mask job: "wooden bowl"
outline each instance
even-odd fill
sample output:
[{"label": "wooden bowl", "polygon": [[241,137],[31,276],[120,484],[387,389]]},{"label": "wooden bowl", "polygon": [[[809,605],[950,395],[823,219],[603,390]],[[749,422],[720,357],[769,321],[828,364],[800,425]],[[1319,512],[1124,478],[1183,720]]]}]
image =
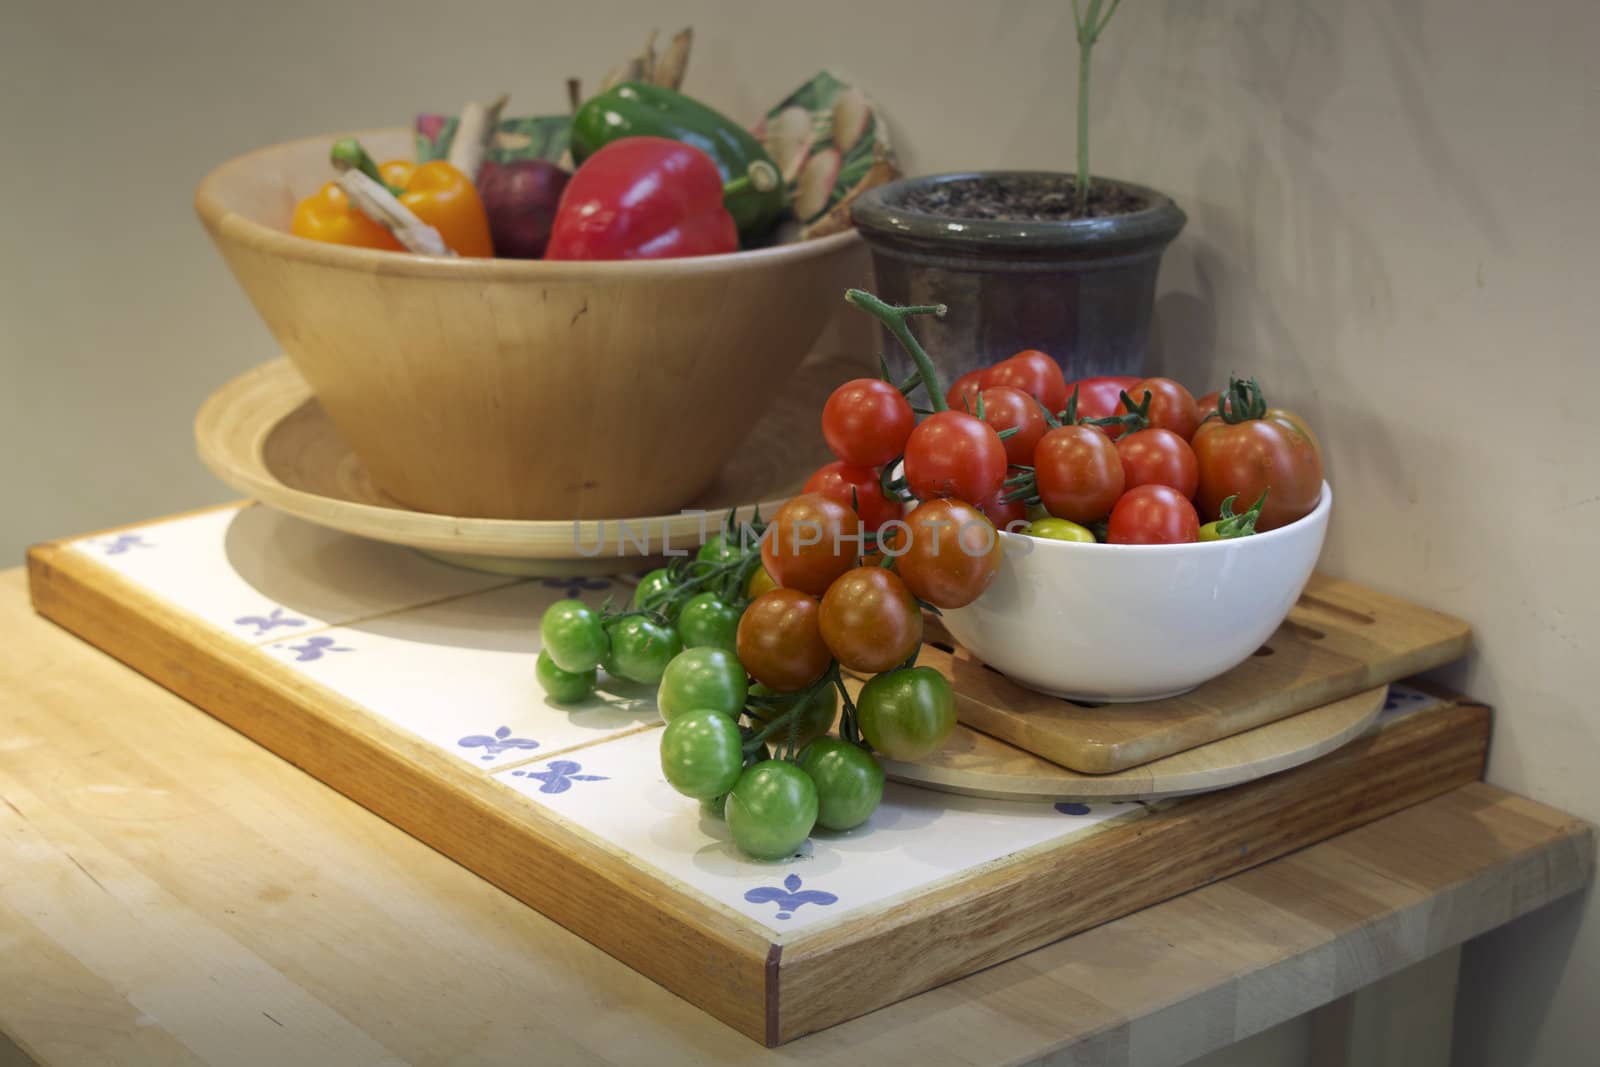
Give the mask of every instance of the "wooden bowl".
[{"label": "wooden bowl", "polygon": [[[393,499],[420,510],[460,516],[532,519],[589,519],[660,513],[680,508],[705,489],[843,304],[843,289],[864,283],[869,268],[861,241],[853,232],[760,250],[676,260],[586,263],[432,257],[338,246],[298,238],[286,232],[295,202],[330,178],[327,135],[265,148],[226,162],[204,178],[196,193],[196,210],[237,280],[376,484]],[[397,128],[358,135],[379,160],[412,154],[410,132]]]}]

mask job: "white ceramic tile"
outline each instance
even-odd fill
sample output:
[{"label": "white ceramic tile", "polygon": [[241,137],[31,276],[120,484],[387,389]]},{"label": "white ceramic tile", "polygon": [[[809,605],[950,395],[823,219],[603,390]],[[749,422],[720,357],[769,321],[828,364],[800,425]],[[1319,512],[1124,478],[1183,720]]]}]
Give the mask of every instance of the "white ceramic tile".
[{"label": "white ceramic tile", "polygon": [[597,606],[608,594],[621,599],[626,587],[601,578],[536,580],[482,592],[307,635],[279,639],[265,649],[304,674],[402,728],[480,768],[492,768],[581,746],[658,720],[651,689],[616,683],[587,703],[569,707],[548,702],[535,676],[539,618],[553,600],[577,591]]},{"label": "white ceramic tile", "polygon": [[141,526],[115,535],[78,540],[71,546],[232,636],[258,644],[415,605],[507,584],[514,579],[465,570],[434,562],[410,550],[331,531],[255,504]]},{"label": "white ceramic tile", "polygon": [[889,784],[883,803],[866,826],[841,834],[818,831],[797,856],[775,864],[751,860],[736,852],[723,821],[701,814],[699,803],[676,794],[660,775],[658,753],[660,731],[652,729],[587,749],[497,772],[496,778],[680,882],[749,917],[777,935],[824,923],[1025,849],[1083,831],[1110,817],[1143,815],[1140,805],[1024,803],[980,800]]}]

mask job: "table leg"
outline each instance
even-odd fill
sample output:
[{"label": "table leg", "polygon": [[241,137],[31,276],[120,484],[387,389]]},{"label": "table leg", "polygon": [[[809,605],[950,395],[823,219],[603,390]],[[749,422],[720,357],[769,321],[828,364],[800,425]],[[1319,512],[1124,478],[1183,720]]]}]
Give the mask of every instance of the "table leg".
[{"label": "table leg", "polygon": [[1307,1067],[1449,1067],[1460,950],[1458,945],[1310,1013],[1310,1055]]}]

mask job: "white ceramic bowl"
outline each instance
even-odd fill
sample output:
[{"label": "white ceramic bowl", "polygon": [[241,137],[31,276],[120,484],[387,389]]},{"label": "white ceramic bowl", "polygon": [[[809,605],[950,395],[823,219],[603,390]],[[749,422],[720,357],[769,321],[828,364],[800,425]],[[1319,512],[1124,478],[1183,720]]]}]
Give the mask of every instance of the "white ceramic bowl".
[{"label": "white ceramic bowl", "polygon": [[944,612],[943,620],[950,633],[978,658],[1018,683],[1042,692],[1088,702],[1136,702],[1181,694],[1239,664],[1255,652],[1283,621],[1312,573],[1323,544],[1333,497],[1326,481],[1317,507],[1310,515],[1288,526],[1244,538],[1191,544],[1144,546],[1070,543],[1002,533],[1006,558],[992,586],[969,607]]}]

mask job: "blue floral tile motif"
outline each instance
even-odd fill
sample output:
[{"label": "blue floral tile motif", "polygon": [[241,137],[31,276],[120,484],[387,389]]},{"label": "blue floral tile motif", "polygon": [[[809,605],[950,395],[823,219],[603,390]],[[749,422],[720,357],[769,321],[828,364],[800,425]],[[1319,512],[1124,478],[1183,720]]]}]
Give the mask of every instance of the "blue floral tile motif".
[{"label": "blue floral tile motif", "polygon": [[279,627],[292,628],[306,626],[306,620],[286,615],[283,607],[272,608],[268,615],[248,615],[234,619],[235,625],[255,628],[255,636],[261,636]]},{"label": "blue floral tile motif", "polygon": [[117,535],[114,539],[100,543],[104,555],[113,556],[125,554],[133,548],[143,548],[147,549],[157,547],[143,539],[142,535],[129,533]]},{"label": "blue floral tile motif", "polygon": [[1423,702],[1428,699],[1428,695],[1414,690],[1390,688],[1383,710],[1383,712],[1390,712]]},{"label": "blue floral tile motif", "polygon": [[583,769],[580,763],[568,760],[556,760],[549,763],[541,770],[518,770],[511,772],[513,776],[521,776],[542,781],[539,792],[546,794],[558,794],[568,791],[574,782],[601,781],[610,780],[605,776],[578,773]]},{"label": "blue floral tile motif", "polygon": [[519,749],[531,750],[539,747],[539,742],[534,740],[512,737],[509,726],[501,726],[491,735],[470,735],[462,738],[457,742],[458,746],[466,749],[479,748],[485,749],[481,759],[488,762],[504,752]]},{"label": "blue floral tile motif", "polygon": [[1078,802],[1058,802],[1053,806],[1056,811],[1062,814],[1078,816],[1084,816],[1093,813],[1090,805]]},{"label": "blue floral tile motif", "polygon": [[578,576],[562,578],[551,577],[543,579],[541,583],[544,587],[562,590],[567,598],[580,598],[584,592],[596,592],[609,589],[613,583],[608,579]]},{"label": "blue floral tile motif", "polygon": [[776,915],[777,920],[788,920],[802,905],[811,904],[829,906],[838,902],[837,896],[831,893],[815,890],[802,890],[802,877],[791,873],[784,880],[782,887],[766,886],[751,889],[744,894],[744,900],[754,904],[775,903],[779,909]]},{"label": "blue floral tile motif", "polygon": [[300,644],[288,644],[277,646],[294,653],[296,662],[309,662],[318,660],[328,653],[350,652],[354,649],[337,645],[334,638],[319,635],[310,637]]}]

